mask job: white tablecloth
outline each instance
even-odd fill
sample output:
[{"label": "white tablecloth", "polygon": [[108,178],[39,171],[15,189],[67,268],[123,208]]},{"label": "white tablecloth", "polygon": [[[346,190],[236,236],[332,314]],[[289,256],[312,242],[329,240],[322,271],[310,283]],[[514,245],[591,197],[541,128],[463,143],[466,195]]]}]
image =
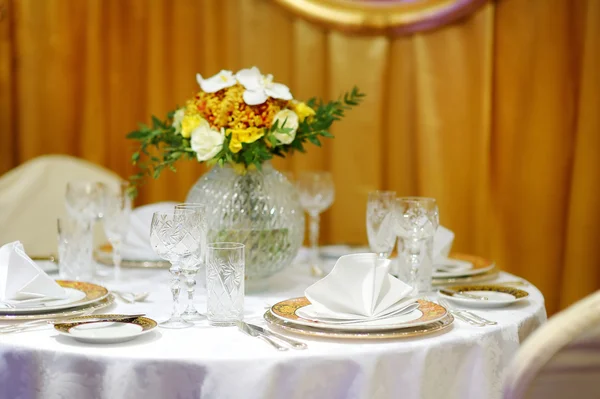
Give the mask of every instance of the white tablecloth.
[{"label": "white tablecloth", "polygon": [[[184,330],[159,329],[128,343],[105,345],[84,344],[59,335],[50,329],[0,336],[0,398],[20,399],[43,398],[145,398],[287,398],[378,398],[487,399],[500,398],[504,371],[517,350],[520,342],[546,319],[543,297],[535,287],[529,287],[530,299],[511,307],[477,312],[498,322],[497,326],[480,328],[455,320],[453,327],[445,332],[418,338],[372,342],[359,341],[345,342],[298,337],[308,343],[309,350],[279,352],[258,339],[247,336],[233,327],[209,327],[206,323]],[[102,312],[136,313],[143,312],[159,321],[166,317],[170,308],[167,271],[127,270],[123,276],[129,291],[152,291],[146,303],[126,304],[120,302]],[[270,279],[270,289],[265,292],[245,296],[245,319],[264,325],[262,317],[266,306],[287,298],[301,296],[308,285],[315,281],[303,266],[295,266]],[[197,301],[199,310],[205,309],[205,301],[200,297]],[[511,280],[514,276],[502,274],[500,279]]]}]

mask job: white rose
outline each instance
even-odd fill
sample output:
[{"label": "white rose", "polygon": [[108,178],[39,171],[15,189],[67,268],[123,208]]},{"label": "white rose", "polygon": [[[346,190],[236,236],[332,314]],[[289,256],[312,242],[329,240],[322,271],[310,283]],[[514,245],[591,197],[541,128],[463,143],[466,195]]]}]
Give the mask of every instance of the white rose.
[{"label": "white rose", "polygon": [[295,138],[297,130],[299,126],[299,119],[297,115],[293,110],[285,109],[280,111],[276,114],[274,118],[273,123],[278,122],[278,128],[293,129],[287,133],[279,132],[274,132],[273,134],[278,141],[282,144],[290,144]]},{"label": "white rose", "polygon": [[175,128],[175,132],[176,134],[180,134],[181,133],[182,123],[183,120],[185,115],[185,110],[184,108],[180,108],[174,113],[172,126]]},{"label": "white rose", "polygon": [[206,120],[203,120],[198,127],[192,131],[190,144],[193,151],[196,153],[198,161],[206,161],[211,159],[222,149],[225,137],[223,133],[212,129]]}]

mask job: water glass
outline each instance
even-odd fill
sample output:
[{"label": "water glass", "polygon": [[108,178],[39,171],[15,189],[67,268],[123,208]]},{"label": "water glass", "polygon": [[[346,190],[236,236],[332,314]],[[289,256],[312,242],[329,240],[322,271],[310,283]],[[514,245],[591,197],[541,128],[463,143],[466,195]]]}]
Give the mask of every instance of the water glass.
[{"label": "water glass", "polygon": [[59,274],[62,279],[82,281],[90,281],[93,277],[94,269],[90,261],[92,254],[92,237],[89,223],[83,223],[77,219],[67,218],[57,219],[58,238]]},{"label": "water glass", "polygon": [[230,326],[243,319],[244,299],[245,259],[244,245],[240,243],[216,242],[208,245],[206,278],[207,298],[207,317],[211,325],[220,326]]},{"label": "water glass", "polygon": [[[70,218],[76,219],[79,223],[89,225],[81,233],[86,235],[85,240],[88,240],[93,246],[93,228],[96,221],[103,216],[105,186],[102,182],[86,181],[71,181],[67,183],[65,195],[65,207]],[[84,264],[80,266],[91,270],[93,275],[95,272],[95,264],[93,260],[93,252],[89,250],[89,257],[79,259]]]},{"label": "water glass", "polygon": [[332,176],[329,172],[318,171],[316,172],[301,172],[296,180],[296,186],[298,191],[300,203],[302,207],[309,215],[309,237],[311,252],[310,262],[312,275],[321,276],[323,272],[320,266],[319,257],[319,248],[318,248],[320,224],[320,214],[331,206],[334,200],[335,193],[334,184]]},{"label": "water glass", "polygon": [[375,191],[369,193],[368,197],[366,218],[368,239],[371,251],[377,253],[380,258],[388,258],[393,250],[396,240],[396,235],[393,212],[396,193],[392,191]]},{"label": "water glass", "polygon": [[409,284],[416,288],[422,293],[431,291],[432,287],[433,259],[433,237],[439,225],[439,213],[436,200],[432,198],[420,197],[403,197],[394,199],[394,222],[399,241],[399,263],[409,266]]}]

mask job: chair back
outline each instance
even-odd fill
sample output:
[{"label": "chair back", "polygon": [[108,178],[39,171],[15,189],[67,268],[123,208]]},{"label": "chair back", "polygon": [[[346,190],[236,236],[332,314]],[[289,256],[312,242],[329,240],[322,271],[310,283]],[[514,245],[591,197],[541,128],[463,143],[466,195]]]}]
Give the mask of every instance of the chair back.
[{"label": "chair back", "polygon": [[504,399],[561,399],[565,398],[582,399],[600,399],[600,290],[552,317],[526,340],[510,366],[504,390]]},{"label": "chair back", "polygon": [[[26,251],[30,256],[41,256],[57,253],[57,219],[66,215],[64,201],[67,182],[74,180],[85,180],[115,183],[121,180],[119,176],[110,171],[89,162],[73,157],[62,155],[48,155],[33,159],[8,172],[0,177],[0,245],[13,241],[20,240],[23,244]],[[99,241],[101,234],[95,234],[95,241]]]}]

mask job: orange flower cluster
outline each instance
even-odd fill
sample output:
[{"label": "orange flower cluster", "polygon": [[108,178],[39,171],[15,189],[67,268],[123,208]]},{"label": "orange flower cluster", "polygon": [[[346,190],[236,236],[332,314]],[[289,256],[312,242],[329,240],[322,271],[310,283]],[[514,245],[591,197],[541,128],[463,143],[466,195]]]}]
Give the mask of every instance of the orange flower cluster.
[{"label": "orange flower cluster", "polygon": [[192,100],[188,101],[186,108],[186,114],[198,114],[208,121],[211,126],[217,130],[224,129],[243,130],[250,128],[269,128],[272,124],[274,116],[281,110],[289,107],[290,101],[269,98],[262,104],[252,106],[245,103],[243,99],[244,87],[239,84],[230,87],[214,93],[207,93],[200,91]]}]

